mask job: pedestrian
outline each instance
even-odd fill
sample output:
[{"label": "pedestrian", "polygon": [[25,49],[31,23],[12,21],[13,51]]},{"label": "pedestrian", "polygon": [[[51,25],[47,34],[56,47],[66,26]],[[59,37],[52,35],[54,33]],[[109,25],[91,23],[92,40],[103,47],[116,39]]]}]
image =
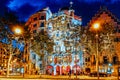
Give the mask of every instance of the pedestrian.
[{"label": "pedestrian", "polygon": [[69,71],[69,78],[71,78],[71,68]]}]

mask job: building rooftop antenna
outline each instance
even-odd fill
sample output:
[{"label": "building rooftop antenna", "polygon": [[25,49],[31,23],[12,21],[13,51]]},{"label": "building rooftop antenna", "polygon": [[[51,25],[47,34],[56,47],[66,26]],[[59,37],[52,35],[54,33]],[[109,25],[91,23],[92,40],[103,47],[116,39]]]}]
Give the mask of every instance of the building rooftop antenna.
[{"label": "building rooftop antenna", "polygon": [[72,9],[73,3],[74,2],[70,1],[70,9]]}]

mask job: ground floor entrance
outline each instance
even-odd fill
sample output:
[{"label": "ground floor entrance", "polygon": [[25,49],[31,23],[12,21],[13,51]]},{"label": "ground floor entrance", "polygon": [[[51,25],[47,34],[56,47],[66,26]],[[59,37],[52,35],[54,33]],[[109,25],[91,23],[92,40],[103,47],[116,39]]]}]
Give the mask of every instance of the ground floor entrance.
[{"label": "ground floor entrance", "polygon": [[81,71],[81,67],[78,65],[70,66],[72,65],[65,65],[67,66],[62,65],[58,65],[54,66],[48,65],[46,69],[46,74],[53,75],[64,75],[75,74],[80,75]]}]

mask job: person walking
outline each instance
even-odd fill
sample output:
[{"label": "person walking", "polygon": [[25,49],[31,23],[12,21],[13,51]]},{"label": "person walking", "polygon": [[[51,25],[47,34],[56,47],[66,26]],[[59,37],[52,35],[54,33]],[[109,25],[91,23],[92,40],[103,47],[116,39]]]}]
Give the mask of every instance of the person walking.
[{"label": "person walking", "polygon": [[71,78],[71,68],[69,71],[69,78]]}]

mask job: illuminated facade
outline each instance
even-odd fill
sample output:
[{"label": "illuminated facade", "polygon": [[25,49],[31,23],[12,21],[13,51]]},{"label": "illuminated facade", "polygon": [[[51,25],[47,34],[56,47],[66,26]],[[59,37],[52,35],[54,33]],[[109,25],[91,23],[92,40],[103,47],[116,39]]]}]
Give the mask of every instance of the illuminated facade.
[{"label": "illuminated facade", "polygon": [[[9,45],[4,43],[0,42],[0,75],[6,75],[8,66],[8,62],[10,54],[9,53],[10,49]],[[21,63],[21,60],[19,60],[18,56],[20,53],[18,49],[14,49],[13,53],[17,52],[17,54],[13,56],[11,61],[10,64],[10,74],[15,73],[17,74],[18,72],[20,74],[21,65],[20,61]],[[12,49],[13,49],[13,48],[12,47]]]},{"label": "illuminated facade", "polygon": [[48,21],[48,30],[47,30],[49,34],[49,36],[53,39],[55,44],[53,48],[54,48],[53,54],[48,56],[47,65],[48,65],[46,73],[47,72],[49,74],[60,75],[65,74],[69,74],[70,69],[73,73],[79,72],[78,73],[79,75],[83,65],[83,61],[82,52],[80,48],[82,48],[80,47],[78,42],[80,39],[79,37],[72,39],[71,35],[75,34],[75,30],[77,29],[81,29],[81,26],[82,22],[81,18],[77,16],[74,14],[74,10],[73,9],[65,8],[67,7],[60,9],[61,10],[57,13],[54,13],[50,19]]},{"label": "illuminated facade", "polygon": [[[45,8],[41,10],[40,10],[31,16],[30,17],[26,23],[25,25],[29,27],[30,30],[33,35],[33,37],[35,33],[40,32],[40,31],[44,33],[45,32],[47,31],[47,22],[50,17],[51,19],[52,14],[49,8],[47,8],[49,7]],[[26,72],[30,74],[34,74],[39,73],[37,71],[43,70],[43,64],[44,64],[41,58],[42,57],[40,57],[35,53],[31,50],[28,49],[29,45],[27,45],[28,44],[30,43],[27,43],[25,48],[24,53],[25,53],[24,58],[24,59],[28,59],[26,60],[28,64],[28,66],[26,66],[26,70],[24,71],[28,71]],[[43,73],[43,71],[40,72]]]},{"label": "illuminated facade", "polygon": [[[102,24],[106,22],[107,23],[112,23],[114,27],[113,33],[110,34],[112,34],[111,37],[115,36],[114,37],[113,40],[109,38],[109,40],[107,36],[106,36],[101,40],[105,42],[104,43],[106,42],[107,43],[103,45],[105,45],[109,42],[111,42],[112,47],[106,46],[104,46],[104,48],[102,52],[100,53],[99,54],[99,71],[101,72],[105,72],[109,74],[116,75],[117,75],[118,69],[118,64],[120,60],[120,49],[118,49],[120,46],[120,23],[118,19],[110,12],[105,8],[101,8],[98,12],[92,19],[89,23],[88,25],[89,27],[96,22],[99,22],[97,23]],[[86,62],[87,65],[85,65],[86,68],[90,68],[91,72],[94,71],[95,71],[96,67],[95,65],[96,61],[95,54],[91,55],[86,56],[86,58],[89,58],[89,61]],[[112,50],[109,50],[110,49]]]},{"label": "illuminated facade", "polygon": [[[77,71],[78,75],[81,71],[82,70],[85,72],[92,72],[96,70],[96,61],[95,54],[92,54],[91,56],[90,52],[88,52],[84,51],[84,44],[81,44],[80,40],[83,40],[79,38],[81,35],[79,33],[81,30],[82,19],[74,14],[74,10],[70,8],[64,8],[60,9],[57,13],[52,14],[49,8],[45,8],[45,9],[39,11],[31,16],[27,22],[26,25],[30,27],[32,33],[35,33],[41,31],[45,32],[44,31],[48,32],[49,37],[53,40],[55,44],[53,47],[54,50],[52,54],[48,54],[44,56],[44,62],[44,63],[40,60],[43,60],[39,57],[35,57],[38,55],[31,51],[30,54],[31,55],[30,59],[30,63],[34,64],[34,67],[31,67],[31,69],[33,68],[38,69],[36,68],[43,69],[43,64],[46,64],[45,65],[44,69],[42,72],[43,74],[60,75],[64,74],[68,74],[71,69],[72,73],[76,73]],[[99,62],[99,70],[100,72],[104,72],[113,73],[113,75],[117,75],[118,61],[120,61],[120,57],[119,54],[120,50],[119,49],[120,45],[119,40],[120,42],[120,24],[117,18],[114,17],[109,11],[105,9],[101,9],[92,19],[89,23],[88,26],[92,25],[93,23],[98,22],[101,24],[105,22],[114,24],[115,32],[116,33],[113,33],[115,36],[113,44],[115,50],[111,51],[113,52],[102,51],[102,52],[99,57],[100,61]],[[84,30],[86,33],[87,31],[89,28],[89,27]],[[34,57],[34,59],[32,55],[36,56]]]},{"label": "illuminated facade", "polygon": [[0,71],[1,75],[5,75],[7,70],[7,66],[8,58],[10,56],[5,56],[9,54],[6,54],[4,47],[8,46],[7,45],[2,43],[0,43]]},{"label": "illuminated facade", "polygon": [[[33,60],[32,56],[32,55],[37,56],[37,54],[33,54],[35,52],[30,52],[31,58],[30,56],[30,61],[32,64],[33,62],[36,67],[39,67],[43,69],[41,65],[45,64],[45,71],[41,73],[48,74],[59,75],[64,74],[68,74],[70,70],[74,73],[77,71],[79,74],[81,70],[83,65],[83,60],[82,55],[81,46],[77,46],[79,45],[79,37],[72,39],[71,36],[73,34],[75,34],[75,30],[78,29],[80,30],[81,29],[82,19],[74,14],[74,10],[69,8],[63,8],[57,13],[52,14],[48,7],[44,9],[39,11],[31,16],[28,20],[26,24],[27,27],[28,25],[30,29],[33,34],[40,31],[47,31],[50,38],[54,40],[55,45],[53,46],[54,50],[52,55],[49,54],[45,55],[44,59],[44,63],[43,63],[40,61],[36,63],[35,62],[34,60],[37,60],[37,58],[36,58]],[[38,59],[42,59],[39,57],[38,57]],[[32,66],[31,69],[33,69]]]}]

